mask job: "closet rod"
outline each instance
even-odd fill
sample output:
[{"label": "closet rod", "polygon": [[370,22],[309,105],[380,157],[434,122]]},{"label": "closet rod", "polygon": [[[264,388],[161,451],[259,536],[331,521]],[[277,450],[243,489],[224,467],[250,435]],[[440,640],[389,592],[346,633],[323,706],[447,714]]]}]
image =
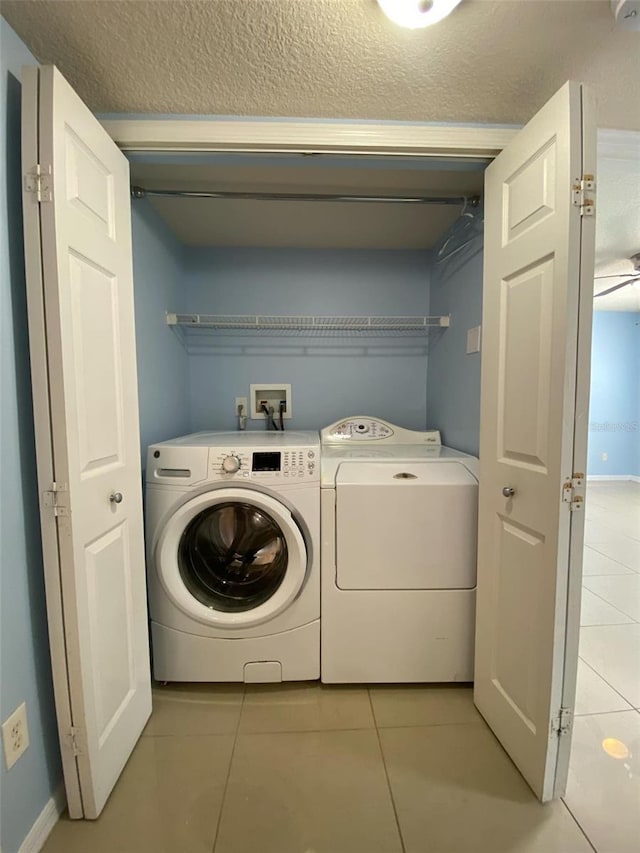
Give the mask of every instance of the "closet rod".
[{"label": "closet rod", "polygon": [[138,186],[131,186],[131,194],[134,199],[144,198],[148,196],[163,197],[230,199],[280,201],[313,201],[412,204],[453,205],[467,205],[473,207],[478,207],[480,200],[479,196],[468,197],[464,196],[452,197],[423,196],[413,197],[376,196],[338,194],[244,192],[222,191],[199,191],[148,189]]}]

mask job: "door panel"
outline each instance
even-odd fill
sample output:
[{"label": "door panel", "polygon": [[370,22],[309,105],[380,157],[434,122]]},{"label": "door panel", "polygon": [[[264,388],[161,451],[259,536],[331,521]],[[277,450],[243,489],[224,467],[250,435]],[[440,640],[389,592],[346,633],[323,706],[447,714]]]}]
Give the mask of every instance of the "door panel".
[{"label": "door panel", "polygon": [[555,135],[536,151],[504,181],[503,248],[521,236],[528,230],[538,225],[555,211],[556,141]]},{"label": "door panel", "polygon": [[553,283],[553,259],[543,259],[540,263],[524,271],[519,271],[501,283],[500,315],[501,343],[499,354],[498,427],[498,453],[502,461],[546,470],[548,406],[550,371],[550,335],[551,291]]},{"label": "door panel", "polygon": [[[497,540],[499,544],[499,564],[501,575],[497,587],[499,598],[496,609],[500,620],[497,626],[495,670],[494,677],[496,686],[530,730],[535,733],[534,697],[531,691],[532,685],[528,677],[529,667],[521,663],[530,661],[535,650],[535,627],[538,621],[540,596],[539,585],[541,581],[536,567],[540,565],[544,541],[541,537],[504,517],[497,517]],[[524,615],[517,605],[522,597],[529,603]]]},{"label": "door panel", "polygon": [[109,173],[109,167],[99,160],[97,156],[70,127],[65,129],[65,152],[67,172],[67,199],[71,209],[92,221],[98,232],[102,232],[112,240],[115,234],[115,220],[113,199],[114,193],[113,175]]},{"label": "door panel", "polygon": [[[90,632],[90,641],[97,663],[94,687],[94,698],[97,716],[96,732],[101,745],[124,710],[135,686],[135,631],[132,623],[133,609],[129,559],[130,547],[126,522],[117,526],[87,546],[85,561],[86,566]],[[113,572],[113,565],[123,566],[123,572]],[[108,620],[115,614],[118,621],[114,624]]]},{"label": "door panel", "polygon": [[121,367],[117,355],[120,349],[117,321],[119,311],[117,278],[106,270],[98,268],[87,259],[71,253],[69,257],[69,269],[72,333],[74,342],[73,355],[75,372],[74,383],[76,391],[75,426],[78,435],[79,465],[82,477],[94,476],[109,465],[123,464],[122,442],[121,379],[120,375]]},{"label": "door panel", "polygon": [[579,286],[593,278],[593,254],[581,257],[582,230],[593,226],[572,203],[572,187],[582,176],[582,87],[569,82],[542,109],[487,169],[485,183],[485,242],[478,563],[475,683],[474,695],[477,706],[535,792],[545,801],[557,791],[558,722],[562,701],[568,609],[579,607],[576,590],[568,597],[570,530],[583,522],[562,500],[563,486],[574,474],[574,422],[579,302],[591,296]]},{"label": "door panel", "polygon": [[[74,798],[70,814],[92,818],[98,817],[151,712],[151,700],[144,555],[134,319],[128,162],[108,135],[54,67],[39,68],[38,159],[49,176],[52,200],[40,204],[41,273],[46,337],[50,447],[39,441],[37,451],[52,456],[53,478],[58,486],[57,559],[45,550],[45,572],[53,587],[58,574],[60,598],[48,600],[49,619],[64,626],[64,645],[52,644],[52,656],[65,655],[72,734],[67,723],[59,725],[66,776],[75,758],[82,805]],[[33,209],[25,214],[25,230],[33,234]],[[39,376],[34,373],[34,395],[45,393]],[[34,340],[44,331],[32,328],[30,334]],[[38,300],[35,286],[28,299]],[[52,485],[40,482],[43,492]],[[64,670],[54,663],[54,674]],[[24,163],[26,172],[36,164]]]}]

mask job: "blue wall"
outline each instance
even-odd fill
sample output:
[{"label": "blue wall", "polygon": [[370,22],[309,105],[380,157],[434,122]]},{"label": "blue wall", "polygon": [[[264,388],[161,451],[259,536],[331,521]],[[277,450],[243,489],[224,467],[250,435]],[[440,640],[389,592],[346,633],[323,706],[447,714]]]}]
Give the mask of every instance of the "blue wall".
[{"label": "blue wall", "polygon": [[0,762],[1,842],[3,853],[16,853],[36,819],[62,780],[50,669],[41,549],[30,377],[22,233],[20,141],[20,73],[22,64],[35,64],[35,60],[4,20],[0,18],[0,249],[1,389],[0,522],[1,526],[0,595],[0,716],[3,720],[26,700],[30,742],[29,748],[9,772],[3,757]]},{"label": "blue wall", "polygon": [[[215,338],[216,346],[189,359],[192,429],[235,429],[234,404],[235,396],[249,396],[250,383],[279,382],[292,383],[292,419],[286,422],[286,428],[317,429],[349,414],[373,414],[409,428],[424,429],[426,421],[426,350],[424,340],[392,338],[360,339],[301,337],[260,340],[255,337]],[[429,312],[429,253],[417,251],[390,251],[275,249],[189,249],[186,254],[187,298],[176,310],[224,314],[423,315]],[[263,421],[249,421],[249,429],[264,429]]]},{"label": "blue wall", "polygon": [[[640,313],[596,311],[593,317],[593,331],[588,462],[587,473],[591,475],[631,475],[640,476]],[[607,452],[608,460],[602,461],[601,454]]]},{"label": "blue wall", "polygon": [[165,313],[184,301],[183,248],[147,199],[132,204],[132,228],[137,361],[142,463],[144,468],[147,445],[190,432],[188,375],[188,356],[178,337],[166,326]]},{"label": "blue wall", "polygon": [[479,210],[477,216],[461,234],[460,229],[465,220],[459,220],[443,238],[440,245],[444,248],[443,257],[471,237],[470,243],[447,259],[438,264],[436,248],[431,279],[431,313],[436,314],[451,314],[451,327],[430,337],[427,388],[427,409],[429,425],[442,431],[443,443],[477,456],[479,448],[481,353],[466,354],[467,330],[482,323],[483,253],[482,214]]}]

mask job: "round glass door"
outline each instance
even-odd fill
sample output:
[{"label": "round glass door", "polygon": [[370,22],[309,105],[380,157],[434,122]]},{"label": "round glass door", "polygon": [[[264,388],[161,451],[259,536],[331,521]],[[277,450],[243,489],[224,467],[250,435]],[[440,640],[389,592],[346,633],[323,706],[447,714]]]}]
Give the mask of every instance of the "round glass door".
[{"label": "round glass door", "polygon": [[184,530],[178,548],[178,569],[188,591],[205,606],[226,612],[240,612],[254,609],[272,597],[281,585],[287,571],[288,551],[285,536],[277,521],[265,510],[249,503],[227,502],[208,507],[195,516]]},{"label": "round glass door", "polygon": [[308,563],[307,549],[299,526],[285,505],[273,497],[243,487],[217,489],[195,496],[176,508],[163,525],[153,548],[153,561],[158,578],[171,601],[186,615],[212,627],[223,628],[241,628],[255,626],[274,618],[292,603],[304,585]]}]

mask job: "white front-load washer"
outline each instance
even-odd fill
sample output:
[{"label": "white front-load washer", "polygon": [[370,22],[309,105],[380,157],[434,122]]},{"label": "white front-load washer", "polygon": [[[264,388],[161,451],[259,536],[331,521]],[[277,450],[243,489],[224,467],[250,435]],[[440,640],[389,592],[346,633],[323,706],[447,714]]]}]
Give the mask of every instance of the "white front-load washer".
[{"label": "white front-load washer", "polygon": [[146,476],[146,517],[147,563],[154,675],[158,681],[231,681],[260,682],[319,678],[320,628],[319,434],[312,432],[264,432],[202,432],[153,445],[148,448]]},{"label": "white front-load washer", "polygon": [[342,420],[321,431],[322,624],[321,639],[321,679],[329,683],[379,683],[472,681],[475,619],[478,459],[441,445],[439,431],[410,431],[374,418],[358,416]]}]

